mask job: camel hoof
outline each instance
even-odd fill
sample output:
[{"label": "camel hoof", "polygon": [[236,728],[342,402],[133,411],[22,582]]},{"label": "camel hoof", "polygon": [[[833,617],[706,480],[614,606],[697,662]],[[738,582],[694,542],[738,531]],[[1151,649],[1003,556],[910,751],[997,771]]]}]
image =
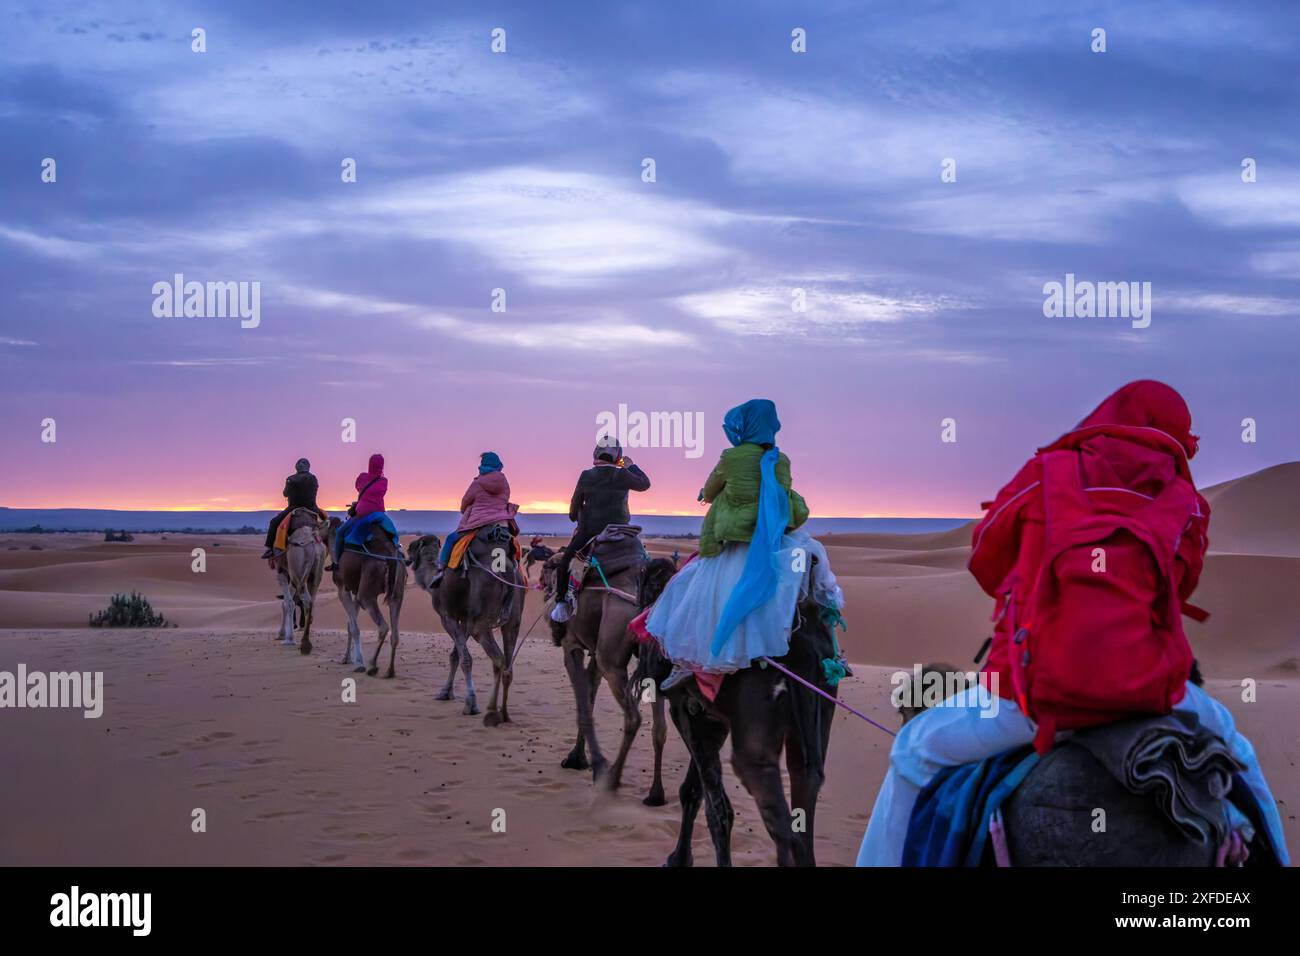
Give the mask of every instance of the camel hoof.
[{"label": "camel hoof", "polygon": [[377,666],[371,666],[366,670],[367,676],[373,676],[377,675],[378,671]]},{"label": "camel hoof", "polygon": [[308,655],[311,653],[312,647],[310,644],[305,643],[300,646],[300,653],[303,655]]},{"label": "camel hoof", "polygon": [[571,752],[560,764],[563,769],[579,770],[580,771],[589,769],[590,765],[584,754]]},{"label": "camel hoof", "polygon": [[483,720],[484,726],[493,727],[500,725],[502,723],[502,719],[498,711],[490,711],[484,715]]},{"label": "camel hoof", "polygon": [[357,665],[354,669],[354,673],[363,673],[366,669],[364,665]]},{"label": "camel hoof", "polygon": [[391,668],[384,674],[384,679],[393,679],[395,676],[395,671]]},{"label": "camel hoof", "polygon": [[[604,779],[608,773],[608,765],[607,761],[602,760],[592,765],[592,776],[593,784],[604,784],[608,783]],[[614,788],[606,786],[606,790]]]},{"label": "camel hoof", "polygon": [[470,700],[467,701],[463,710],[463,715],[471,716],[478,715],[480,711],[475,701]]},{"label": "camel hoof", "polygon": [[652,790],[642,801],[644,805],[652,807],[664,806],[667,802],[663,791],[661,790]]},{"label": "camel hoof", "polygon": [[441,691],[434,695],[434,700],[445,701],[454,700],[454,694],[449,690],[447,691]]},{"label": "camel hoof", "polygon": [[664,868],[690,867],[694,864],[692,858],[688,855],[683,855],[679,857],[675,852],[669,855],[662,866]]}]

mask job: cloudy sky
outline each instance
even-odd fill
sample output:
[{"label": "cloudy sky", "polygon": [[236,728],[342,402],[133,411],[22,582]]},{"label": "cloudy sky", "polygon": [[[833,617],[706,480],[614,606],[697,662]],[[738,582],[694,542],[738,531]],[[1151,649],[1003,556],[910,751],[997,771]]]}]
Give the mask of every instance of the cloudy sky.
[{"label": "cloudy sky", "polygon": [[[719,423],[726,408],[757,395],[777,401],[797,485],[817,515],[972,515],[1036,446],[1069,427],[1113,388],[1137,376],[1163,378],[1188,396],[1202,440],[1197,476],[1204,485],[1300,456],[1296,362],[1300,344],[1300,14],[1292,3],[661,3],[23,2],[1,0],[0,24],[0,505],[228,509],[279,506],[280,483],[300,454],[312,458],[328,505],[344,504],[371,451],[388,456],[392,507],[454,508],[482,450],[496,450],[525,509],[557,511],[589,457],[602,411],[700,411],[707,422],[702,458],[671,447],[632,450],[654,481],[638,511],[697,513],[695,494],[724,443]],[[260,325],[244,329],[236,318],[156,317],[152,287],[180,273],[188,280],[261,283]],[[1044,317],[1043,284],[1077,279],[1152,283],[1152,320]],[[1240,440],[1245,417],[1258,420],[1258,442]],[[341,441],[343,418],[356,420],[356,443]],[[940,441],[945,418],[956,420],[956,443]],[[42,442],[42,420],[55,419],[57,442]],[[791,51],[794,29],[806,30],[806,53]],[[1092,52],[1094,28],[1105,29],[1106,52]],[[205,30],[206,53],[192,51],[194,28]],[[1255,160],[1256,182],[1243,182],[1243,159]]]}]

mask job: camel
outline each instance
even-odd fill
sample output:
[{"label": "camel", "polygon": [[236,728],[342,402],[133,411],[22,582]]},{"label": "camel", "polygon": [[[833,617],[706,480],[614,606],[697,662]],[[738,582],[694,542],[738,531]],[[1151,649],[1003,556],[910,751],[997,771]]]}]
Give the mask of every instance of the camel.
[{"label": "camel", "polygon": [[[1086,748],[1068,740],[1060,740],[1032,769],[999,809],[1011,866],[1095,866],[1128,867],[1215,866],[1222,848],[1195,842],[1169,821],[1152,796],[1133,793],[1121,784]],[[933,673],[945,675],[961,672],[947,664],[929,664],[922,669],[923,678]],[[1107,830],[1101,835],[1092,829],[1096,808],[1106,808]],[[922,706],[899,708],[904,725],[927,708]],[[985,857],[995,854],[990,844]],[[1199,683],[1199,670],[1192,679]]]},{"label": "camel", "polygon": [[[640,704],[648,687],[652,713],[654,772],[651,787],[643,802],[650,807],[666,804],[662,780],[662,755],[667,733],[663,699],[654,682],[629,684],[628,665],[638,645],[627,625],[656,598],[674,572],[671,560],[659,558],[610,576],[607,587],[593,574],[577,594],[574,613],[567,623],[550,622],[554,642],[563,649],[565,665],[575,694],[578,734],[574,747],[560,765],[567,769],[592,770],[594,782],[613,792],[620,786],[625,761],[642,722]],[[623,733],[619,750],[612,766],[603,757],[594,728],[594,701],[603,676],[623,713]],[[543,564],[542,581],[549,594],[554,594],[558,554]],[[588,763],[585,751],[589,746],[591,757]],[[584,654],[590,657],[584,666]]]},{"label": "camel", "polygon": [[524,570],[525,582],[531,584],[531,568],[536,563],[541,563],[545,567],[544,562],[556,554],[556,550],[542,544],[538,544],[527,549],[525,553]]},{"label": "camel", "polygon": [[[481,530],[467,549],[462,568],[447,570],[438,584],[433,583],[441,543],[437,535],[425,535],[411,545],[409,561],[417,584],[431,595],[433,606],[452,640],[447,681],[434,699],[454,701],[454,681],[458,663],[466,680],[465,716],[480,713],[473,681],[469,637],[476,639],[493,663],[494,679],[492,694],[482,723],[488,727],[510,722],[508,700],[526,590],[505,525]],[[502,643],[499,647],[493,635],[494,628],[500,628]]]},{"label": "camel", "polygon": [[[371,676],[377,675],[379,655],[386,640],[390,640],[390,657],[388,669],[384,677],[390,679],[395,676],[395,658],[399,640],[398,622],[405,589],[406,569],[398,547],[381,532],[371,537],[366,545],[369,555],[345,549],[332,575],[340,599],[348,618],[347,630],[348,638],[341,664],[354,664],[354,672],[365,672]],[[360,610],[368,611],[378,630],[378,643],[369,667],[365,666],[358,618]],[[330,518],[327,540],[330,547],[341,523],[338,518]],[[388,604],[388,621],[380,607],[381,598]]]},{"label": "camel", "polygon": [[[691,866],[694,820],[703,801],[718,866],[731,866],[730,836],[734,814],[725,790],[720,752],[729,735],[732,742],[732,767],[758,806],[765,827],[776,848],[778,866],[815,865],[813,819],[822,782],[835,704],[797,684],[775,669],[756,660],[751,666],[727,675],[714,701],[707,701],[694,680],[684,681],[665,694],[673,722],[692,757],[679,793],[682,809],[677,843],[664,866]],[[826,684],[821,661],[834,655],[834,641],[816,603],[806,598],[797,608],[788,652],[778,663],[833,696],[834,689]],[[669,674],[671,666],[654,641],[643,646],[635,683],[651,677],[658,683]],[[790,781],[790,803],[783,789],[780,762],[783,749]]]},{"label": "camel", "polygon": [[281,588],[282,613],[281,644],[292,646],[295,642],[295,610],[304,629],[300,648],[302,655],[310,654],[312,647],[310,636],[315,598],[322,578],[325,559],[325,546],[322,540],[323,523],[319,514],[312,508],[297,508],[283,520],[289,522],[286,540],[286,552],[275,561],[276,576]]}]

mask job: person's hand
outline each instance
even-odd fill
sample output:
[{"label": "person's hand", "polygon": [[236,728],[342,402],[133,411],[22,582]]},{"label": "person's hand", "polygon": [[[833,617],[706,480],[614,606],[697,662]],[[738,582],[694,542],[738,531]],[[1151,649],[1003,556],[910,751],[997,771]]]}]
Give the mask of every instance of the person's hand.
[{"label": "person's hand", "polygon": [[629,466],[633,464],[633,461],[630,457],[624,456],[620,460],[620,464],[623,468]]}]

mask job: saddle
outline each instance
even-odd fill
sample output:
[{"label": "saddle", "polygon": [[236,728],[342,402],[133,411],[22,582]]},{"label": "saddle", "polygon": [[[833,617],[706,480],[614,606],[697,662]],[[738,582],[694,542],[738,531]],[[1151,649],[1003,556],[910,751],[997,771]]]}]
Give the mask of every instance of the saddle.
[{"label": "saddle", "polygon": [[388,540],[400,553],[400,544],[397,530],[391,519],[385,512],[374,512],[355,520],[344,539],[343,550],[357,551],[364,554],[370,552],[369,543],[377,538],[381,540]]},{"label": "saddle", "polygon": [[[1028,744],[966,766],[943,768],[920,793],[908,827],[903,865],[936,866],[988,866],[990,822],[1003,806],[1016,812],[1022,828],[1019,843],[1059,829],[1061,815],[1075,804],[1120,806],[1123,793],[1151,801],[1169,826],[1160,832],[1120,831],[1116,839],[1152,841],[1150,853],[1167,852],[1163,865],[1180,864],[1209,854],[1226,840],[1233,827],[1232,818],[1249,820],[1249,839],[1260,836],[1252,852],[1268,856],[1267,835],[1247,788],[1234,786],[1234,777],[1244,769],[1221,740],[1189,713],[1179,712],[1150,718],[1133,718],[1075,732],[1069,740],[1059,740],[1043,759]],[[1012,864],[1087,865],[1085,847],[1049,846],[1029,849]],[[1063,858],[1038,859],[1047,850]],[[1173,848],[1163,851],[1162,840]],[[1178,850],[1180,837],[1187,845]]]},{"label": "saddle", "polygon": [[[323,525],[318,513],[314,509],[307,507],[301,507],[293,510],[279,523],[274,541],[274,548],[281,551],[286,550],[289,537],[295,523],[299,521],[301,515],[306,515],[310,517],[310,526],[314,528],[316,532],[317,540],[320,540],[320,530]],[[298,527],[308,526],[299,523]]]},{"label": "saddle", "polygon": [[[630,569],[635,568],[648,561],[649,557],[639,537],[641,530],[640,526],[621,524],[610,524],[593,539],[586,549],[588,561],[591,569],[599,568],[606,579]],[[575,579],[582,581],[582,577],[574,575]]]},{"label": "saddle", "polygon": [[447,565],[448,570],[459,568],[467,571],[469,563],[463,560],[473,541],[477,540],[492,544],[509,545],[516,563],[521,562],[524,554],[512,527],[513,522],[497,522],[469,532],[457,540],[453,546]]}]

